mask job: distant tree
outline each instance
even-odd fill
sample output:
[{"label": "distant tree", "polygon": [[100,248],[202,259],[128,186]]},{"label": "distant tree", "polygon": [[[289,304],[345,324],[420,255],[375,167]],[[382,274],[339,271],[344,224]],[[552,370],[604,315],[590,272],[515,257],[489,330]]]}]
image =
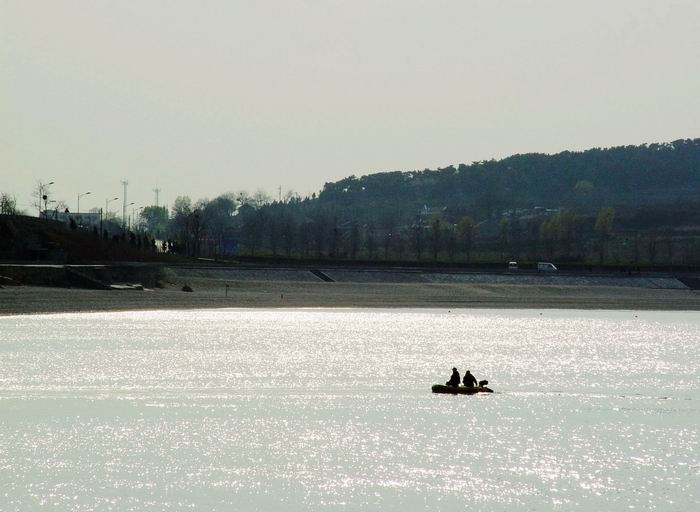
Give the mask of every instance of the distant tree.
[{"label": "distant tree", "polygon": [[263,236],[268,218],[264,210],[247,207],[244,214],[243,232],[245,241],[251,256],[255,256],[258,251],[262,249]]},{"label": "distant tree", "polygon": [[148,232],[156,236],[161,237],[165,236],[168,226],[168,213],[166,207],[156,206],[145,206],[141,212],[141,220],[143,224],[143,228]]},{"label": "distant tree", "polygon": [[389,253],[391,249],[392,243],[397,226],[398,220],[398,211],[394,208],[382,208],[380,216],[381,217],[380,224],[383,235],[384,260],[389,259]]},{"label": "distant tree", "polygon": [[550,259],[554,258],[556,251],[556,245],[561,233],[561,220],[559,215],[555,215],[544,220],[540,226],[540,239],[544,246],[547,258]]},{"label": "distant tree", "polygon": [[349,251],[351,259],[355,260],[359,251],[360,243],[360,231],[358,223],[353,220],[350,228],[349,241]]},{"label": "distant tree", "polygon": [[439,216],[434,216],[431,222],[431,232],[430,230],[431,238],[431,246],[433,254],[433,259],[437,261],[440,248],[442,229],[442,224]]},{"label": "distant tree", "polygon": [[366,245],[368,253],[368,260],[375,260],[376,240],[376,232],[374,224],[370,222],[369,224],[365,225],[365,237]]},{"label": "distant tree", "polygon": [[474,246],[474,242],[477,232],[477,228],[476,224],[472,218],[468,216],[464,216],[457,224],[457,232],[465,253],[467,263],[471,260],[471,254]]},{"label": "distant tree", "polygon": [[406,242],[408,235],[405,229],[397,229],[395,233],[392,236],[393,240],[392,242],[397,255],[399,260],[403,260],[406,247]]},{"label": "distant tree", "polygon": [[501,254],[501,259],[505,258],[505,255],[508,250],[509,240],[510,222],[507,218],[503,217],[499,223],[499,250]]},{"label": "distant tree", "polygon": [[332,222],[332,225],[330,241],[329,257],[339,257],[340,239],[340,231],[338,225],[338,221],[335,217]]},{"label": "distant tree", "polygon": [[47,209],[50,192],[50,183],[45,183],[41,181],[37,181],[37,183],[32,193],[33,202],[32,205],[37,208],[40,216],[42,211]]},{"label": "distant tree", "polygon": [[16,200],[14,196],[7,193],[2,193],[0,196],[0,214],[11,215],[16,215],[17,213]]},{"label": "distant tree", "polygon": [[596,220],[594,230],[598,238],[599,246],[599,252],[600,262],[602,263],[606,260],[608,246],[613,234],[614,209],[610,207],[599,209]]},{"label": "distant tree", "polygon": [[314,245],[316,251],[316,255],[318,258],[322,257],[326,244],[327,222],[327,218],[324,211],[318,211],[312,223],[312,233]]},{"label": "distant tree", "polygon": [[286,256],[289,257],[291,256],[294,246],[294,235],[296,228],[293,217],[289,214],[286,214],[282,222],[282,230],[281,234],[282,238],[282,243]]},{"label": "distant tree", "polygon": [[172,236],[185,247],[186,254],[190,254],[192,243],[190,239],[190,222],[193,211],[193,207],[191,199],[187,196],[178,196],[175,200],[172,207],[172,219],[168,226]]},{"label": "distant tree", "polygon": [[288,204],[297,202],[301,199],[300,198],[298,193],[291,190],[287,190],[289,191],[286,191],[282,199],[283,203]]},{"label": "distant tree", "polygon": [[454,261],[457,250],[457,242],[456,229],[455,225],[451,224],[445,224],[444,233],[442,237],[445,242],[445,247],[447,251],[450,262]]},{"label": "distant tree", "polygon": [[224,238],[227,231],[233,228],[235,215],[237,211],[238,205],[235,195],[232,193],[227,193],[221,195],[206,203],[203,208],[203,213],[208,231],[214,244],[214,251],[218,254],[223,254]]},{"label": "distant tree", "polygon": [[308,221],[303,221],[305,222],[300,223],[298,228],[299,230],[299,241],[301,253],[303,257],[309,257],[311,236],[312,223]]},{"label": "distant tree", "polygon": [[530,260],[535,261],[539,260],[540,250],[540,246],[541,226],[542,222],[538,217],[528,220],[526,230],[529,243],[529,256]]},{"label": "distant tree", "polygon": [[572,251],[575,244],[578,240],[581,226],[581,218],[574,212],[569,210],[559,214],[560,232],[560,238],[562,242],[562,247],[566,257],[571,257]]},{"label": "distant tree", "polygon": [[411,226],[410,230],[411,242],[411,247],[415,256],[416,260],[420,260],[422,254],[424,241],[423,232],[423,228],[419,221]]},{"label": "distant tree", "polygon": [[199,201],[195,206],[188,219],[187,224],[189,239],[192,245],[191,254],[196,257],[200,255],[201,245],[203,235],[207,227],[208,219],[205,213],[207,204],[206,201]]},{"label": "distant tree", "polygon": [[263,206],[272,202],[272,198],[266,192],[262,190],[257,190],[251,198],[252,203],[256,208],[260,208]]},{"label": "distant tree", "polygon": [[517,216],[513,216],[510,221],[509,232],[509,239],[510,251],[513,258],[519,259],[520,255],[521,247],[522,229],[520,221]]},{"label": "distant tree", "polygon": [[63,200],[57,200],[52,203],[53,208],[52,209],[52,214],[50,214],[54,220],[58,220],[58,212],[62,212],[69,213],[68,204]]}]

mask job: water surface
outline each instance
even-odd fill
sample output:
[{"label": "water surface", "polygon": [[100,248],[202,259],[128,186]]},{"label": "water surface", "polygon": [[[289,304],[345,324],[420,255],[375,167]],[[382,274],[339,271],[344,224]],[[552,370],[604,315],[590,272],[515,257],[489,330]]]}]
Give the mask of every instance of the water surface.
[{"label": "water surface", "polygon": [[[700,506],[700,316],[695,313],[535,311],[207,310],[45,315],[0,318],[0,510],[463,510],[698,510]],[[452,365],[489,380],[497,393],[484,397],[431,395],[430,384],[447,381]]]}]

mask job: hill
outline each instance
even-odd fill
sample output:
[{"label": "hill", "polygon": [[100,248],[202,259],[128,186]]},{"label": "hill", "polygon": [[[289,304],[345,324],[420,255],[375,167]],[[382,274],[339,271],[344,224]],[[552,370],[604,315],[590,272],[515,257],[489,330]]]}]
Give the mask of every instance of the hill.
[{"label": "hill", "polygon": [[516,155],[500,160],[485,161],[433,170],[377,173],[358,178],[353,176],[334,183],[327,183],[318,197],[321,202],[368,210],[393,205],[401,210],[414,211],[425,205],[447,207],[454,211],[478,217],[486,217],[504,210],[518,208],[574,208],[582,212],[591,212],[606,206],[636,207],[698,201],[700,197],[700,139],[685,139],[669,143],[592,149],[581,152],[566,151],[553,155],[535,153]]},{"label": "hill", "polygon": [[326,183],[318,196],[262,205],[246,204],[239,208],[235,223],[243,254],[269,254],[301,257],[379,260],[487,261],[502,262],[506,257],[534,261],[542,258],[584,263],[649,264],[696,264],[700,259],[700,139],[685,139],[667,143],[561,152],[553,155],[532,153],[432,170],[378,173]]}]

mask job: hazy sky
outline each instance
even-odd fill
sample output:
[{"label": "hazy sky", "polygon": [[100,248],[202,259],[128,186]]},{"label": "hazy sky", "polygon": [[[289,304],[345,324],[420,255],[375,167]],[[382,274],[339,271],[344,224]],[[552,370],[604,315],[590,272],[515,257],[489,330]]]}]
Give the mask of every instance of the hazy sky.
[{"label": "hazy sky", "polygon": [[696,0],[374,0],[126,1],[0,0],[0,191],[14,192],[21,206],[28,209],[36,180],[54,181],[53,198],[66,200],[74,210],[78,190],[93,192],[81,200],[81,210],[103,205],[106,197],[122,196],[120,180],[129,179],[129,200],[139,205],[154,203],[153,187],[161,187],[161,203],[171,204],[175,196],[212,197],[226,191],[264,189],[275,194],[278,186],[305,194],[319,190],[326,181],[387,170],[422,169],[500,157],[519,152],[552,152],[700,136],[700,2]]}]

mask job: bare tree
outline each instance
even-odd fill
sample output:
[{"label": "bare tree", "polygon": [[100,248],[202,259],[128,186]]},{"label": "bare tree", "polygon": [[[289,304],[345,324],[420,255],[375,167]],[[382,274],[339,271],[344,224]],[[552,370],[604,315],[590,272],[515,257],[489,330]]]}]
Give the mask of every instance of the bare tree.
[{"label": "bare tree", "polygon": [[0,214],[13,215],[17,214],[16,201],[15,197],[7,193],[2,193],[0,196]]},{"label": "bare tree", "polygon": [[32,194],[33,202],[33,206],[37,208],[40,216],[42,211],[47,209],[48,202],[50,194],[49,193],[50,185],[53,183],[45,183],[41,181],[37,181],[37,184]]}]

